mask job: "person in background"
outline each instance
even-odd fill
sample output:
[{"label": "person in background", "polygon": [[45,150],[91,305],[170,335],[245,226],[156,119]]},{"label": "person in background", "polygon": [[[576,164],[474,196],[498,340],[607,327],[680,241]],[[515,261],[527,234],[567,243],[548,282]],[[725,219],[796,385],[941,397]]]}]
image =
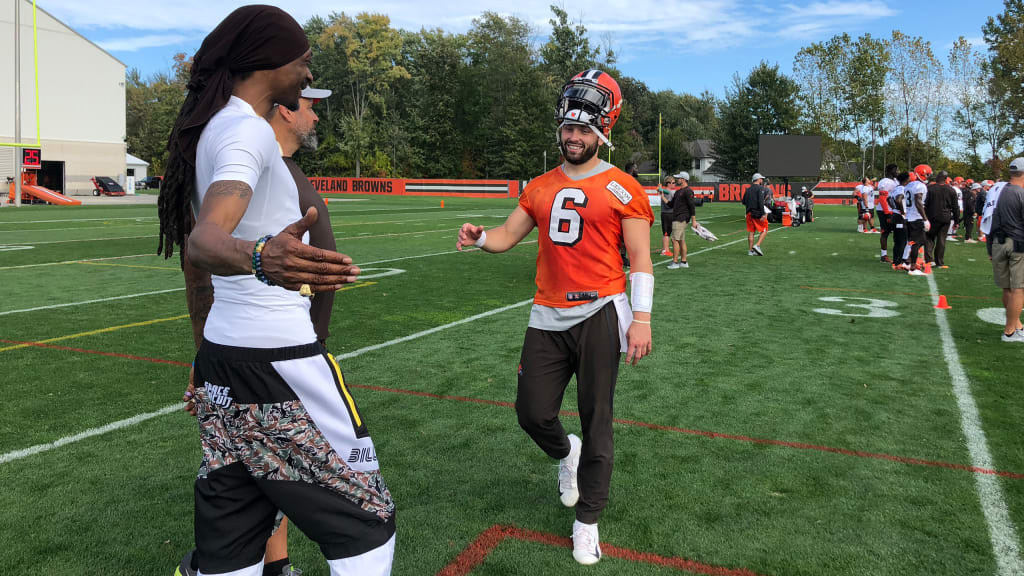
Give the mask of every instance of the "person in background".
[{"label": "person in background", "polygon": [[673,257],[673,253],[670,249],[670,238],[672,227],[672,209],[670,205],[671,201],[677,190],[675,176],[668,175],[664,177],[663,186],[658,188],[660,199],[660,214],[662,234],[662,251],[659,253],[663,256]]},{"label": "person in background", "polygon": [[889,200],[890,195],[897,185],[896,176],[898,172],[898,168],[896,164],[890,164],[885,167],[885,177],[878,182],[878,187],[879,195],[877,204],[881,210],[879,217],[881,226],[880,247],[881,252],[880,261],[883,263],[894,263],[887,255],[888,239],[893,230],[893,204]]},{"label": "person in background", "polygon": [[1005,309],[1006,324],[1001,338],[1002,342],[1024,343],[1024,326],[1021,321],[1022,306],[1024,308],[1024,186],[1024,157],[1017,157],[1009,164],[1010,176],[1009,182],[999,191],[995,204],[988,235],[987,248],[992,261],[995,284],[1003,290],[1003,301]]},{"label": "person in background", "polygon": [[[768,231],[766,204],[771,197],[771,192],[763,186],[764,178],[760,173],[755,173],[752,177],[753,184],[745,191],[743,198],[743,203],[745,207],[748,236],[748,256],[764,256],[761,245]],[[758,235],[757,242],[754,241],[755,231]]]},{"label": "person in background", "polygon": [[906,172],[897,173],[895,178],[897,185],[889,194],[889,201],[891,209],[891,221],[893,237],[893,270],[908,270],[905,253],[907,246],[908,237],[906,223],[906,187],[910,180],[910,174]]},{"label": "person in background", "polygon": [[947,235],[951,225],[960,220],[960,211],[958,206],[956,192],[953,187],[949,185],[949,174],[945,171],[940,171],[936,176],[935,182],[928,187],[925,205],[927,219],[931,224],[931,228],[926,234],[925,256],[926,261],[941,268],[948,268],[944,260]]},{"label": "person in background", "polygon": [[696,226],[694,194],[688,183],[689,173],[681,172],[674,176],[680,188],[676,193],[670,203],[672,210],[671,238],[674,250],[673,262],[668,265],[668,269],[688,268],[687,257],[687,248],[685,240],[685,233],[688,225],[691,227]]},{"label": "person in background", "polygon": [[813,222],[813,216],[814,196],[813,191],[804,186],[802,188],[802,195],[806,200],[803,216],[803,223]]},{"label": "person in background", "polygon": [[974,232],[975,212],[976,210],[975,205],[982,186],[978,183],[973,183],[963,198],[963,208],[962,217],[964,225],[964,233],[965,243],[977,243]]}]

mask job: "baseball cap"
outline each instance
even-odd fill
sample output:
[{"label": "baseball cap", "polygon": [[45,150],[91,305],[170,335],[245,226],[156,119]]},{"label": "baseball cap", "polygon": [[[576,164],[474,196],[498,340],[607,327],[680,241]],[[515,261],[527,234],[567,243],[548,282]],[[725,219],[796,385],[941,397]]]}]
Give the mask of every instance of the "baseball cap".
[{"label": "baseball cap", "polygon": [[754,181],[765,178],[764,177],[764,176],[759,173],[755,173],[752,177],[752,181]]},{"label": "baseball cap", "polygon": [[1011,161],[1009,165],[1009,171],[1016,173],[1020,173],[1024,172],[1024,157],[1018,157]]},{"label": "baseball cap", "polygon": [[807,191],[807,187],[806,186],[802,186],[801,189],[801,191]]},{"label": "baseball cap", "polygon": [[675,178],[689,181],[690,177],[688,173],[684,171],[683,171],[674,175]]},{"label": "baseball cap", "polygon": [[308,87],[302,90],[300,96],[306,99],[311,99],[315,103],[320,100],[327,98],[332,94],[331,90]]},{"label": "baseball cap", "polygon": [[978,183],[973,183],[975,184],[972,184],[970,189],[973,190],[978,190],[982,189],[982,185]]}]

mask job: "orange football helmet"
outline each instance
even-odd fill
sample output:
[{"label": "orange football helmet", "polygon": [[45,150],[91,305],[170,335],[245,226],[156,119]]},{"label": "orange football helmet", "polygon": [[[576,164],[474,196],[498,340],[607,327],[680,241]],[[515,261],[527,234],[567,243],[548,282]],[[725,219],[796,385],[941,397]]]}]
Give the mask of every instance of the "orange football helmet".
[{"label": "orange football helmet", "polygon": [[608,137],[622,110],[623,99],[620,87],[612,76],[598,69],[590,69],[582,72],[571,78],[563,87],[557,104],[555,119],[559,126],[566,121],[590,126],[610,145]]}]

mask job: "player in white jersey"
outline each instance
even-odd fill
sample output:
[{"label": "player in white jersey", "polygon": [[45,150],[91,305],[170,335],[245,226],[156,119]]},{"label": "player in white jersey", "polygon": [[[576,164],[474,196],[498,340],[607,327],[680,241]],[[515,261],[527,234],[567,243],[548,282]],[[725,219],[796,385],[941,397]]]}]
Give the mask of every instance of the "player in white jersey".
[{"label": "player in white jersey", "polygon": [[887,251],[889,235],[893,232],[893,205],[890,199],[891,192],[898,186],[896,179],[898,168],[896,164],[888,164],[885,170],[885,177],[878,182],[878,187],[879,195],[877,204],[880,210],[879,217],[881,230],[880,243],[881,255],[879,260],[883,263],[894,263],[889,257]]},{"label": "player in white jersey", "polygon": [[906,193],[906,186],[910,180],[910,173],[901,171],[896,177],[897,186],[890,192],[888,200],[892,209],[891,218],[893,237],[893,270],[908,270],[909,266],[906,262],[907,257],[906,250],[907,246],[906,207],[905,201]]},{"label": "player in white jersey", "polygon": [[914,180],[906,186],[905,199],[905,204],[907,212],[907,217],[910,275],[926,275],[923,271],[918,269],[917,262],[920,250],[925,244],[926,239],[925,234],[931,227],[925,212],[925,201],[927,194],[927,187],[925,183],[932,174],[932,170],[930,166],[922,164],[914,168]]}]

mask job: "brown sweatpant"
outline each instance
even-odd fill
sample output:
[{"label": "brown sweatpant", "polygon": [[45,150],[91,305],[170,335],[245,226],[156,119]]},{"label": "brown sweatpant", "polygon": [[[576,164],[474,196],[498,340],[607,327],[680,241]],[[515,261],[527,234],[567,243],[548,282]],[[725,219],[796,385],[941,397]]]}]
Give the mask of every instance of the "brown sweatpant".
[{"label": "brown sweatpant", "polygon": [[567,434],[559,418],[564,392],[573,374],[577,377],[577,401],[581,420],[583,445],[578,471],[579,500],[576,506],[576,519],[587,524],[596,523],[607,502],[613,466],[614,443],[612,425],[613,398],[620,357],[620,342],[615,304],[609,303],[593,316],[565,331],[551,331],[527,328],[520,362],[516,407],[519,424],[542,450],[552,458],[561,459],[569,454],[570,447]]}]

